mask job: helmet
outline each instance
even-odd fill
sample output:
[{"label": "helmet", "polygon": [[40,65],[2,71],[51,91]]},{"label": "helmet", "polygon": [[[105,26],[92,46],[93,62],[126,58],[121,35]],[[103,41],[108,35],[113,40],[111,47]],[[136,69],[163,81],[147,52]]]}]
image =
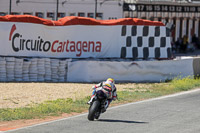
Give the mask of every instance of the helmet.
[{"label": "helmet", "polygon": [[105,81],[109,81],[113,83],[114,83],[114,79],[113,78],[109,78]]}]

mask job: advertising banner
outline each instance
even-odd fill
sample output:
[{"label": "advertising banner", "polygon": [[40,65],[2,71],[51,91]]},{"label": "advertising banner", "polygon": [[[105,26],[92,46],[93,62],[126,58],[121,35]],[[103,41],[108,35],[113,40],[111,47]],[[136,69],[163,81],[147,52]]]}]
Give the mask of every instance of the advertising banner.
[{"label": "advertising banner", "polygon": [[103,24],[95,25],[77,25],[79,24],[74,25],[50,26],[36,23],[18,22],[8,21],[10,22],[0,21],[0,55],[3,56],[43,57],[62,58],[135,58],[133,59],[142,58],[171,58],[171,49],[170,38],[168,29],[164,26],[156,25],[138,25],[107,25]]}]

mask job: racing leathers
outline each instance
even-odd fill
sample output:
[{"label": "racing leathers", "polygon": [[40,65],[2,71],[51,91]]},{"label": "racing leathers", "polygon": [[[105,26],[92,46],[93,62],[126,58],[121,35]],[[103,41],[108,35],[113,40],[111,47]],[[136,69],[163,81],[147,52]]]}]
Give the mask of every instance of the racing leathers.
[{"label": "racing leathers", "polygon": [[91,98],[89,102],[87,103],[89,104],[91,103],[94,97],[96,91],[101,90],[104,92],[107,97],[107,102],[105,106],[105,110],[107,109],[109,105],[112,101],[112,100],[116,100],[117,96],[116,88],[114,84],[110,81],[104,81],[102,82],[101,82],[98,84],[92,87],[93,90]]}]

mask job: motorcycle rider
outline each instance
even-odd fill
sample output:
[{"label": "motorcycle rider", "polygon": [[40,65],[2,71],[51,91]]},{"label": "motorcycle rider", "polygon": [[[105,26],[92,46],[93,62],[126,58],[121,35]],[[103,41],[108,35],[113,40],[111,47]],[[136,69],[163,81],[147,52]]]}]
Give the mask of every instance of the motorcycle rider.
[{"label": "motorcycle rider", "polygon": [[114,84],[114,80],[113,78],[109,78],[105,81],[101,82],[98,84],[92,87],[93,90],[91,98],[88,102],[88,104],[92,104],[91,103],[95,95],[95,92],[99,90],[102,90],[106,96],[107,97],[107,101],[104,107],[104,111],[102,112],[105,112],[109,105],[112,101],[112,100],[116,100],[117,98],[116,88]]}]

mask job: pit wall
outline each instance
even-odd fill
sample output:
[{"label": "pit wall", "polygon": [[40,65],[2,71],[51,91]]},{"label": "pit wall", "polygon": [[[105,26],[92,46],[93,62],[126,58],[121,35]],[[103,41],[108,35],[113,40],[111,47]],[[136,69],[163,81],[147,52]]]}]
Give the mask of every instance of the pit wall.
[{"label": "pit wall", "polygon": [[184,77],[193,75],[197,76],[200,75],[200,58],[192,58],[177,60],[152,61],[108,61],[86,60],[79,60],[63,59],[41,58],[27,58],[5,57],[0,57],[0,81],[3,82],[10,82],[8,81],[15,82],[98,82],[104,80],[109,77],[113,78],[118,82],[158,82],[172,79],[179,76]]}]

